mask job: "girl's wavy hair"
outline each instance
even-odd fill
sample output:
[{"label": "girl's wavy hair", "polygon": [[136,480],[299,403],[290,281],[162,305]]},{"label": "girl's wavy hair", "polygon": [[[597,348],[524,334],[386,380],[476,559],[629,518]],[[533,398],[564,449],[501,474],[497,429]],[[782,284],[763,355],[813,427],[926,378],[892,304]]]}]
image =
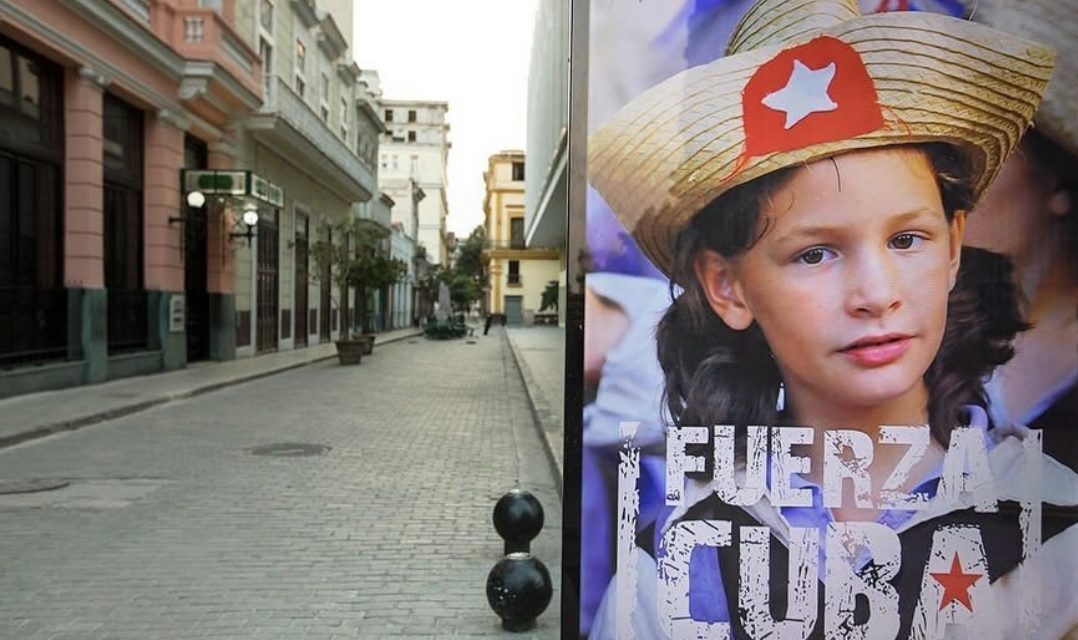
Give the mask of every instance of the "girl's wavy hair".
[{"label": "girl's wavy hair", "polygon": [[[665,374],[665,404],[676,425],[777,425],[780,417],[776,405],[781,376],[763,334],[755,322],[743,332],[730,329],[711,308],[694,271],[694,260],[701,250],[710,249],[730,258],[750,249],[766,229],[767,220],[761,224],[761,206],[771,192],[789,180],[795,167],[772,173],[730,190],[705,207],[677,238],[671,283],[685,286],[657,325],[658,358]],[[940,350],[923,377],[929,390],[928,416],[934,438],[947,445],[951,430],[967,421],[965,405],[987,405],[983,382],[993,369],[1013,357],[1012,339],[1025,328],[1011,263],[1004,257],[984,250],[963,248],[959,275],[949,295],[946,326]],[[968,160],[956,148],[942,143],[917,144],[933,165],[947,219],[972,207],[974,192]]]}]

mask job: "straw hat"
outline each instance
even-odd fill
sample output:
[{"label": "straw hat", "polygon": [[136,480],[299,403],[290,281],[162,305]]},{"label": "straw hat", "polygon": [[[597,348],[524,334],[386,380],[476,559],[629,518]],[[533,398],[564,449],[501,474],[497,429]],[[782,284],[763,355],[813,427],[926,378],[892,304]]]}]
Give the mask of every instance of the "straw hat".
[{"label": "straw hat", "polygon": [[1057,50],[1056,68],[1043,101],[1035,117],[1035,127],[1078,159],[1078,0],[969,0],[972,19],[992,26],[1012,34],[1048,44]]},{"label": "straw hat", "polygon": [[905,12],[860,16],[857,0],[762,0],[747,11],[731,37],[726,57],[686,70],[637,96],[588,140],[588,177],[656,266],[669,276],[675,239],[691,217],[728,189],[776,170],[852,150],[906,143],[944,141],[968,150],[973,165],[978,193],[990,182],[1029,125],[1053,70],[1052,50],[971,22],[933,14]]}]

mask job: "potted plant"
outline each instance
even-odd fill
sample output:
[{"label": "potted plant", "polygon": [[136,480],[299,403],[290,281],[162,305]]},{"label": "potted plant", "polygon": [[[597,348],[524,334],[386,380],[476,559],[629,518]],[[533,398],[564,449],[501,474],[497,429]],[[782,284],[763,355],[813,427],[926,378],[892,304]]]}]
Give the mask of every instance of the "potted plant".
[{"label": "potted plant", "polygon": [[369,219],[358,219],[336,225],[337,232],[336,236],[343,239],[340,243],[318,242],[313,251],[321,265],[328,264],[333,283],[343,296],[354,288],[357,293],[357,312],[361,322],[359,335],[351,335],[349,322],[343,323],[340,336],[336,343],[341,364],[359,364],[362,355],[371,354],[375,335],[370,330],[367,312],[368,292],[380,289],[395,283],[406,268],[402,261],[387,257],[382,250],[382,243],[390,232]]}]

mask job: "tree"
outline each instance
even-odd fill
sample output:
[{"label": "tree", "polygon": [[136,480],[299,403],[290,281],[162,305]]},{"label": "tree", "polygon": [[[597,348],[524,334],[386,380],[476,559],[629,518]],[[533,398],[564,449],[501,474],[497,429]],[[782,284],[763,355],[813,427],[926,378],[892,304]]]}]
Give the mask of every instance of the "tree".
[{"label": "tree", "polygon": [[450,298],[457,311],[465,312],[474,301],[478,300],[481,292],[479,286],[471,276],[458,272],[451,274],[451,278],[448,284],[450,292]]},{"label": "tree", "polygon": [[539,311],[543,312],[547,309],[552,307],[556,312],[558,309],[558,302],[559,286],[557,280],[550,280],[542,293],[541,302]]},{"label": "tree", "polygon": [[[402,261],[387,257],[382,250],[382,242],[390,232],[369,219],[357,219],[335,225],[338,237],[343,238],[343,242],[333,243],[322,241],[315,244],[314,253],[316,261],[322,266],[329,264],[333,283],[343,289],[345,296],[351,287],[357,290],[357,311],[361,320],[361,333],[369,333],[367,310],[368,291],[381,289],[397,282],[401,275],[407,271],[407,267]],[[349,328],[346,322],[342,329],[342,338],[348,338]]]},{"label": "tree", "polygon": [[461,244],[456,266],[458,272],[471,278],[477,285],[481,287],[485,278],[482,254],[485,242],[485,228],[480,225],[474,228],[466,240]]}]

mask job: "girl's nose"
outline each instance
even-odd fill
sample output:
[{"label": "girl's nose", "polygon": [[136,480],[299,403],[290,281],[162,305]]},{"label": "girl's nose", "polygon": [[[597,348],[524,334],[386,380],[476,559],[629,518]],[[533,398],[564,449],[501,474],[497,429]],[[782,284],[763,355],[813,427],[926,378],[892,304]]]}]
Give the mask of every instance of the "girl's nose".
[{"label": "girl's nose", "polygon": [[898,272],[893,257],[886,252],[866,252],[852,261],[853,268],[848,272],[847,293],[847,310],[850,315],[872,317],[882,316],[901,307],[898,280]]}]

